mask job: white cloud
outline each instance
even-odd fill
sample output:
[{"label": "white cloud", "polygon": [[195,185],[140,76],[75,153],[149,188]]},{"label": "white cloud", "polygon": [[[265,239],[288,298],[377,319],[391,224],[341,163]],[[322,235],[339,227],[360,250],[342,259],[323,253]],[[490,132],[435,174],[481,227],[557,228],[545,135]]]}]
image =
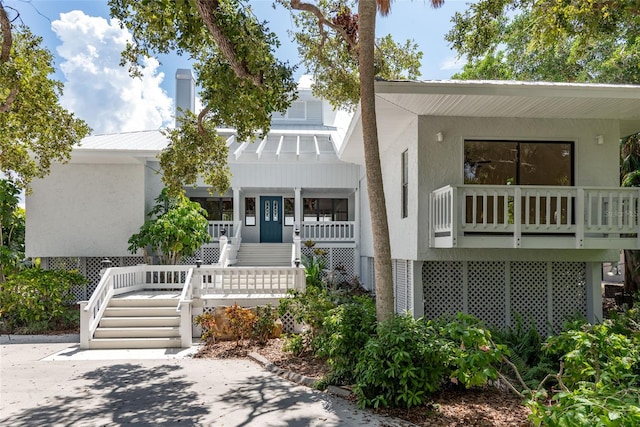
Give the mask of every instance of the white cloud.
[{"label": "white cloud", "polygon": [[56,49],[62,61],[60,67],[66,79],[63,95],[61,99],[62,105],[86,121],[93,129],[94,134],[156,129],[163,127],[172,122],[173,108],[173,101],[160,86],[164,78],[164,73],[159,72],[159,65],[156,59],[146,59],[142,79],[133,79],[128,74],[128,69],[119,65],[121,52],[130,38],[128,31],[120,28],[117,21],[85,15],[82,11],[77,10],[67,13],[60,13],[60,19],[52,22],[52,29],[61,41],[61,45]]},{"label": "white cloud", "polygon": [[454,71],[461,70],[465,63],[464,59],[460,58],[452,57],[447,57],[440,65],[440,70],[443,71]]}]

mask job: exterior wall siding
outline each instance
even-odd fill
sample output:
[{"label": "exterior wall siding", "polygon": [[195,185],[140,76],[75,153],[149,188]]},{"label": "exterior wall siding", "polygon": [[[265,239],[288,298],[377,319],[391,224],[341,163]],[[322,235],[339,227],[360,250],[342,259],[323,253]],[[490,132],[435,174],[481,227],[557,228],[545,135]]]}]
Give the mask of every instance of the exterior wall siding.
[{"label": "exterior wall siding", "polygon": [[353,164],[321,164],[278,163],[272,164],[237,164],[231,163],[230,167],[232,175],[232,186],[244,188],[294,188],[292,187],[325,189],[338,188],[356,188],[358,181],[358,166]]},{"label": "exterior wall siding", "polygon": [[70,163],[65,165],[54,164],[50,174],[45,180],[36,180],[33,184],[33,192],[26,200],[26,239],[27,257],[67,256],[76,257],[80,256],[89,257],[110,254],[116,256],[128,256],[128,238],[137,231],[145,219],[145,196],[144,179],[145,169],[143,164],[78,164]]}]

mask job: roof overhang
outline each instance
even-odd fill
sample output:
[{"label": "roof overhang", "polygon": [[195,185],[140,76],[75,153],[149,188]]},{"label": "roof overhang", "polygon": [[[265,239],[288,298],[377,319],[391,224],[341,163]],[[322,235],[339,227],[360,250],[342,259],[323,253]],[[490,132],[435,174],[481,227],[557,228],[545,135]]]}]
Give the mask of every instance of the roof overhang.
[{"label": "roof overhang", "polygon": [[[626,85],[501,81],[450,81],[379,81],[375,83],[376,97],[376,114],[378,118],[378,133],[380,139],[393,138],[405,129],[408,124],[419,116],[534,118],[539,119],[551,118],[558,119],[610,119],[619,121],[621,137],[640,131],[640,86]],[[340,157],[344,160],[362,163],[362,128],[360,111],[358,108],[341,148]]]}]

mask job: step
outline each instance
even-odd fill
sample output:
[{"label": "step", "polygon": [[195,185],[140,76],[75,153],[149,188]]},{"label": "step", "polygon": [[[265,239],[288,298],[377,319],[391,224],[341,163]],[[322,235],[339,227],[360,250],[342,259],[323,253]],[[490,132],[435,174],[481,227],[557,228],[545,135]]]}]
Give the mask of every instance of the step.
[{"label": "step", "polygon": [[100,327],[95,331],[94,338],[166,338],[179,337],[179,327],[116,327],[102,328]]},{"label": "step", "polygon": [[169,317],[177,315],[176,310],[177,304],[172,306],[142,306],[144,307],[136,306],[114,307],[110,304],[105,310],[103,317]]},{"label": "step", "polygon": [[90,347],[92,349],[134,349],[157,348],[181,348],[181,338],[102,338],[91,340]]},{"label": "step", "polygon": [[99,323],[99,327],[111,328],[112,327],[157,327],[180,326],[180,316],[164,316],[162,317],[103,317]]},{"label": "step", "polygon": [[177,307],[178,302],[180,298],[141,298],[131,297],[123,298],[113,297],[109,302],[109,307],[171,307],[169,306]]}]

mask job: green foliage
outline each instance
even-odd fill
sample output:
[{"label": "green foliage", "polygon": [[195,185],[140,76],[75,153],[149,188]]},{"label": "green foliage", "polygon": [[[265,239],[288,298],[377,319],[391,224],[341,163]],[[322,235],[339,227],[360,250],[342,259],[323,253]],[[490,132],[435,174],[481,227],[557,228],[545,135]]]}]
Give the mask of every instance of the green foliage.
[{"label": "green foliage", "polygon": [[[32,179],[44,177],[49,171],[52,162],[69,160],[73,144],[77,144],[91,131],[87,125],[59,105],[59,97],[62,92],[62,83],[48,77],[54,73],[52,54],[42,46],[42,38],[34,36],[27,27],[11,24],[13,43],[8,62],[0,61],[0,106],[10,105],[8,110],[0,113],[0,171],[19,187],[29,190]],[[15,91],[15,99],[11,103],[12,91]],[[0,2],[0,9],[4,7]]]},{"label": "green foliage", "polygon": [[207,118],[202,124],[205,133],[198,130],[197,118],[188,110],[179,120],[181,126],[163,131],[170,141],[169,145],[160,153],[159,157],[162,170],[162,179],[171,194],[180,194],[183,190],[183,183],[195,183],[201,177],[206,185],[210,187],[209,191],[224,194],[230,185],[230,171],[227,163],[228,149],[225,139],[217,135],[215,128]]},{"label": "green foliage", "polygon": [[361,406],[385,407],[390,406],[412,407],[423,404],[428,395],[440,389],[446,380],[468,387],[483,385],[489,381],[497,378],[497,366],[501,363],[505,349],[501,346],[493,345],[489,331],[482,327],[481,323],[471,316],[461,314],[449,321],[426,321],[422,319],[416,320],[409,316],[396,316],[378,326],[377,335],[368,341],[363,351],[359,353],[359,359],[355,369],[356,385],[354,391]]},{"label": "green foliage", "polygon": [[[296,43],[305,68],[314,76],[313,94],[327,100],[335,107],[351,109],[358,105],[360,98],[360,88],[358,62],[359,38],[359,15],[355,12],[357,6],[355,1],[336,2],[329,0],[321,0],[314,3],[328,21],[344,29],[346,35],[353,41],[349,44],[339,32],[332,28],[318,25],[317,17],[309,12],[302,12],[293,14],[296,30],[291,33]],[[417,46],[411,39],[401,43],[395,42],[389,34],[376,41],[374,64],[376,76],[386,79],[414,79],[418,77],[422,52],[417,51]],[[291,2],[284,0],[277,1],[289,9]]]},{"label": "green foliage", "polygon": [[211,313],[204,313],[200,315],[194,317],[194,324],[200,326],[202,330],[201,339],[208,345],[214,344],[217,336],[216,331],[216,321],[214,315]]},{"label": "green foliage", "polygon": [[304,353],[304,352],[308,347],[305,341],[305,335],[301,334],[291,334],[286,337],[283,347],[283,351],[292,353],[297,356],[299,356]]},{"label": "green foliage", "polygon": [[74,297],[71,291],[74,286],[86,286],[88,279],[76,272],[53,270],[42,270],[38,268],[28,268],[10,275],[5,283],[0,284],[0,318],[8,331],[26,331],[34,333],[50,330],[59,330],[77,326],[78,316],[77,310],[73,307]]},{"label": "green foliage", "polygon": [[250,309],[241,307],[235,302],[233,305],[226,308],[225,313],[229,322],[229,326],[232,337],[236,341],[236,345],[239,346],[242,340],[250,336],[253,330],[256,320],[256,316]]},{"label": "green foliage", "polygon": [[349,301],[334,308],[329,311],[323,321],[323,333],[318,338],[316,355],[327,358],[327,362],[331,368],[331,383],[350,384],[354,381],[354,372],[359,356],[359,351],[364,348],[369,339],[375,335],[376,322],[375,307],[375,302],[370,296],[356,296]]},{"label": "green foliage", "polygon": [[302,262],[305,267],[305,271],[306,285],[311,286],[320,287],[322,284],[323,272],[326,262],[324,257],[324,253],[317,252],[310,256],[303,256]]},{"label": "green foliage", "polygon": [[308,286],[304,292],[293,290],[288,290],[288,297],[281,299],[278,308],[278,312],[281,317],[287,312],[291,314],[295,322],[300,324],[304,324],[308,327],[312,337],[316,337],[321,331],[325,318],[331,309],[337,306],[327,289],[316,286]]},{"label": "green foliage", "polygon": [[20,191],[16,185],[9,180],[3,179],[0,182],[0,283],[4,282],[5,277],[16,269],[24,257],[25,229],[25,211],[17,205],[19,201],[18,196]]},{"label": "green foliage", "polygon": [[278,318],[276,309],[269,304],[265,306],[256,306],[255,313],[256,317],[253,325],[252,336],[260,345],[264,345],[272,336],[276,325],[275,323]]},{"label": "green foliage", "polygon": [[[548,375],[557,371],[559,365],[559,361],[557,357],[553,357],[541,351],[543,340],[536,328],[535,324],[532,319],[529,326],[525,327],[522,317],[517,316],[515,326],[507,328],[503,330],[491,330],[493,341],[508,348],[509,360],[514,364],[526,385],[530,389],[535,389],[542,380]],[[509,375],[514,374],[511,372],[507,371],[502,374]]]},{"label": "green foliage", "polygon": [[632,324],[638,313],[631,313],[614,320],[607,320],[599,325],[586,324],[563,332],[557,336],[549,338],[545,344],[545,351],[561,357],[562,365],[559,373],[552,377],[557,381],[559,389],[552,397],[554,405],[547,405],[547,392],[542,389],[543,383],[527,402],[532,411],[531,420],[537,425],[563,426],[568,425],[591,425],[618,426],[637,425],[640,421],[640,351],[639,347],[640,339],[637,330],[626,327]]},{"label": "green foliage", "polygon": [[149,250],[158,252],[162,264],[177,264],[182,256],[190,256],[205,243],[211,239],[208,233],[208,222],[206,218],[206,211],[196,202],[192,202],[182,193],[174,197],[169,197],[166,187],[156,199],[156,204],[148,215],[150,218],[141,226],[140,231],[129,238],[129,251],[135,253],[141,249],[147,263],[150,263]]},{"label": "green foliage", "polygon": [[[280,45],[274,33],[255,17],[250,6],[241,0],[228,0],[212,2],[192,1],[168,1],[109,0],[111,16],[118,19],[133,34],[133,40],[122,54],[122,64],[130,63],[130,71],[133,76],[140,74],[139,65],[145,57],[175,51],[192,57],[197,86],[203,89],[199,95],[205,107],[201,129],[197,129],[191,125],[171,133],[172,144],[162,156],[163,168],[171,172],[165,178],[165,184],[173,189],[196,184],[197,172],[203,172],[206,182],[219,190],[228,185],[228,172],[223,161],[224,150],[214,129],[218,127],[235,128],[239,141],[253,141],[255,131],[265,135],[270,127],[272,113],[286,110],[295,97],[296,85],[293,79],[293,67],[276,59],[275,49]],[[196,153],[185,158],[181,154],[188,149]],[[201,13],[199,5],[208,10],[206,14]],[[187,160],[197,163],[191,166],[186,164]],[[207,169],[213,164],[218,170]],[[184,176],[179,171],[187,171]]]}]

